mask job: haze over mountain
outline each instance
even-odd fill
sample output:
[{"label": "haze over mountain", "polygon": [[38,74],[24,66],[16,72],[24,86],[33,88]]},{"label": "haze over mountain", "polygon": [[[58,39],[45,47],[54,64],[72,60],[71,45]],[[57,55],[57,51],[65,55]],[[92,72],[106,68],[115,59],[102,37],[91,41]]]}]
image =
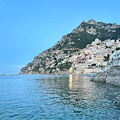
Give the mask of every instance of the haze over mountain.
[{"label": "haze over mountain", "polygon": [[35,57],[33,61],[25,66],[25,67],[21,69],[21,74],[68,74],[68,71],[69,69],[72,65],[72,61],[70,60],[73,54],[78,54],[80,50],[81,49],[85,48],[87,44],[90,44],[97,38],[103,41],[107,39],[111,39],[118,40],[116,39],[120,38],[120,25],[118,25],[115,23],[110,23],[96,22],[96,21],[92,19],[87,22],[84,21],[76,28],[70,33],[62,37],[60,41],[57,42],[54,46]]}]

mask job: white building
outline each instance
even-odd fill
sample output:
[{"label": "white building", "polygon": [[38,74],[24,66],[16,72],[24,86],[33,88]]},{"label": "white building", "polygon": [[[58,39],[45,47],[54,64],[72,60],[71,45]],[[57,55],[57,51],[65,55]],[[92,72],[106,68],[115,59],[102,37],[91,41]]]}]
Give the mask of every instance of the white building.
[{"label": "white building", "polygon": [[108,40],[106,43],[107,48],[108,47],[111,47],[113,44],[114,46],[115,40]]},{"label": "white building", "polygon": [[112,66],[116,66],[120,65],[120,49],[119,51],[115,51],[111,56],[107,66],[105,67],[104,71],[109,70]]}]

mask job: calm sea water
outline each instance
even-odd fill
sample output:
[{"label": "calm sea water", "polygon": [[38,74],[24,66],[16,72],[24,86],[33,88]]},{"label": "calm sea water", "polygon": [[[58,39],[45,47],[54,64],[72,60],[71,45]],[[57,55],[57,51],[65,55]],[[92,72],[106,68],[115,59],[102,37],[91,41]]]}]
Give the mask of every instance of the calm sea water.
[{"label": "calm sea water", "polygon": [[102,83],[90,82],[88,77],[78,76],[57,76],[35,75],[30,75],[28,76],[22,75],[20,76],[0,76],[0,120],[81,120],[79,119],[86,120],[120,120],[120,108],[114,105],[114,98],[120,94],[120,87],[108,84]]}]

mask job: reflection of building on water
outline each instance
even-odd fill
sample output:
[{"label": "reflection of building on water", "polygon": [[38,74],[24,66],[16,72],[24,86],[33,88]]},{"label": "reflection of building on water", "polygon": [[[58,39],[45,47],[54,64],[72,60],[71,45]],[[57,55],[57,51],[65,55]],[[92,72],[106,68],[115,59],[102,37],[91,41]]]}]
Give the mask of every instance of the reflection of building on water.
[{"label": "reflection of building on water", "polygon": [[70,75],[69,80],[69,88],[72,89],[73,87],[77,88],[78,87],[77,83],[78,85],[78,74],[77,74],[74,76]]},{"label": "reflection of building on water", "polygon": [[72,86],[72,75],[70,75],[69,80],[69,87],[71,90]]},{"label": "reflection of building on water", "polygon": [[[83,76],[77,74],[75,75],[70,75],[69,80],[69,91],[68,91],[70,98],[71,104],[75,105],[79,105],[77,104],[80,103],[81,99],[82,100],[86,102],[96,99],[97,96],[93,96],[96,94],[97,94],[98,91],[96,91],[96,86],[93,85],[91,89],[91,84],[92,84],[90,80],[89,81],[89,77]],[[92,90],[92,94],[91,95],[90,90]],[[84,104],[83,105],[84,107]]]},{"label": "reflection of building on water", "polygon": [[72,73],[69,77],[69,87],[70,89],[74,89],[74,90],[78,88],[79,90],[79,86],[80,88],[82,83],[82,88],[86,88],[89,87],[89,82],[85,80],[90,79],[84,76],[82,76],[76,73],[76,75],[72,75]]}]

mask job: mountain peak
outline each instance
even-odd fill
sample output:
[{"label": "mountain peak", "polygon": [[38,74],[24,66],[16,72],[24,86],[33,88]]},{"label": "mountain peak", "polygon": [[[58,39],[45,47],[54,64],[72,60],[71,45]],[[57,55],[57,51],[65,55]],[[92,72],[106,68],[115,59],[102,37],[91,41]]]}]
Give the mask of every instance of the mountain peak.
[{"label": "mountain peak", "polygon": [[98,23],[94,20],[92,19],[87,22],[89,24],[94,24]]}]

